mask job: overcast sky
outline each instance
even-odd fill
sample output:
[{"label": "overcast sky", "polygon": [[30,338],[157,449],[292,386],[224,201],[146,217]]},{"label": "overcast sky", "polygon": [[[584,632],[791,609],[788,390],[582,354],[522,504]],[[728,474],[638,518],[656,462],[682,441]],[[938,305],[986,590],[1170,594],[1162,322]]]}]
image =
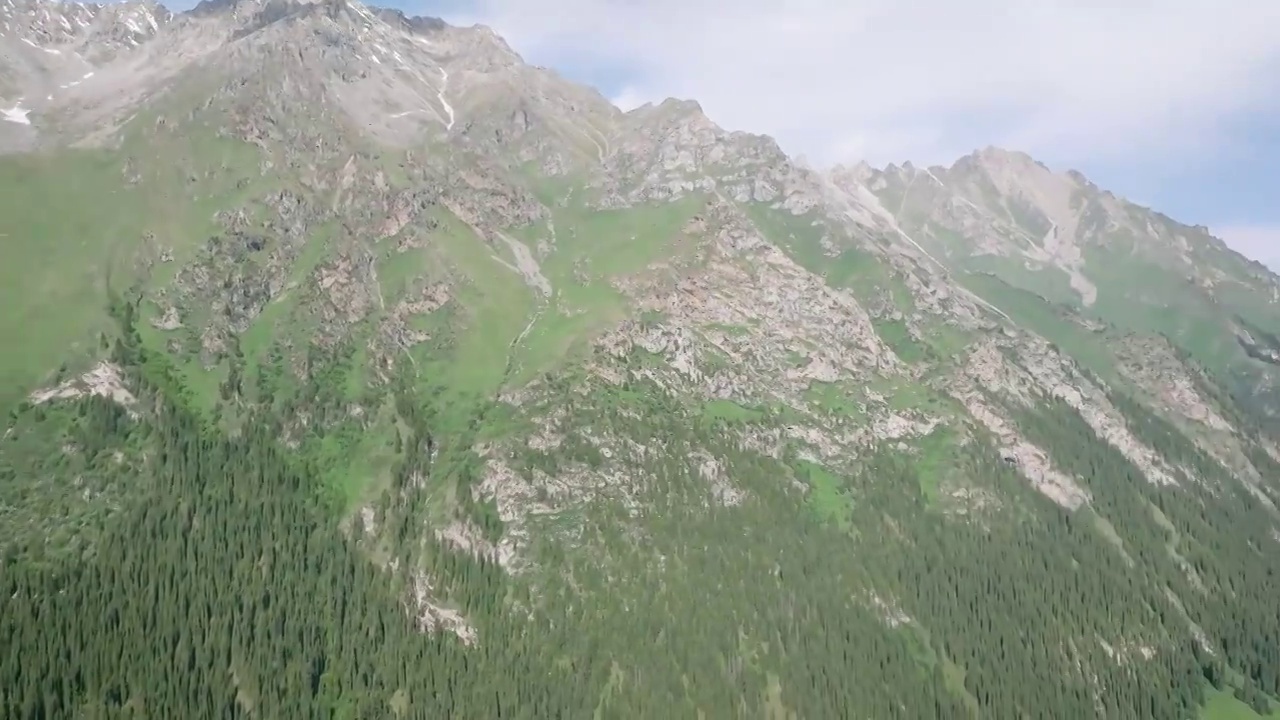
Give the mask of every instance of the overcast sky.
[{"label": "overcast sky", "polygon": [[627,0],[453,0],[430,2],[401,1],[406,12],[441,16],[455,24],[483,23],[494,27],[527,60],[596,86],[623,108],[671,96],[698,99],[711,118],[727,128],[773,135],[788,150],[820,164],[860,160],[945,164],[986,144],[1025,150],[1056,169],[1079,169],[1100,185],[1189,223],[1206,224],[1250,256],[1280,266],[1280,0]]}]

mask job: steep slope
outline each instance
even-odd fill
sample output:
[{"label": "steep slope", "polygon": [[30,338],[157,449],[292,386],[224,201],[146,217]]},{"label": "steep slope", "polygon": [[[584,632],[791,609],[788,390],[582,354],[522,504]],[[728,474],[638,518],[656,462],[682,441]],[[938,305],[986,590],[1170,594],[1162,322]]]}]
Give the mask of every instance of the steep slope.
[{"label": "steep slope", "polygon": [[1100,189],[1076,172],[1055,173],[1023,154],[990,148],[961,159],[950,168],[890,167],[880,172],[867,167],[837,170],[840,175],[873,191],[899,222],[956,271],[991,276],[1006,284],[1125,330],[1167,336],[1259,417],[1271,419],[1276,404],[1271,335],[1280,316],[1280,280],[1258,263],[1243,258],[1201,227],[1187,227],[1149,209],[1138,207]]},{"label": "steep slope", "polygon": [[[1280,625],[1274,615],[1280,456],[1266,395],[1273,279],[1189,230],[1012,153],[986,151],[946,168],[812,169],[789,159],[771,139],[718,128],[692,100],[620,111],[595,92],[528,65],[493,33],[341,1],[212,0],[177,16],[150,5],[15,4],[3,40],[4,157],[0,157],[0,282],[8,311],[0,322],[0,401],[9,418],[0,448],[0,643],[14,649],[0,665],[6,717],[145,713],[157,716],[344,716],[715,717],[1185,717],[1244,701],[1265,713],[1280,689]],[[62,671],[68,654],[90,658],[73,678]],[[124,640],[140,649],[125,662],[112,655]],[[1177,273],[1193,273],[1190,300]]]}]

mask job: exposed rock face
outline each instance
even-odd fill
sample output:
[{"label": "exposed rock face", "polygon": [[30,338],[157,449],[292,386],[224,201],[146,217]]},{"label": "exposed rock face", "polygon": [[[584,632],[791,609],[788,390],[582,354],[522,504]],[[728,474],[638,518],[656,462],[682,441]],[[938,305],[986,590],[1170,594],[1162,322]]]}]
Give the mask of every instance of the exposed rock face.
[{"label": "exposed rock face", "polygon": [[1079,374],[1070,362],[1051,350],[1046,343],[1036,338],[1025,341],[1018,348],[1021,361],[1035,380],[1053,396],[1063,400],[1080,414],[1100,438],[1112,445],[1144,473],[1148,480],[1159,485],[1177,484],[1176,474],[1157,453],[1137,439],[1127,426],[1126,420],[1110,403],[1102,390]]},{"label": "exposed rock face", "polygon": [[89,395],[95,395],[109,399],[127,408],[136,402],[135,396],[125,385],[120,369],[114,364],[103,362],[79,377],[64,382],[53,388],[38,390],[30,395],[30,400],[34,403],[39,404],[58,399],[66,399]]},{"label": "exposed rock face", "polygon": [[1022,403],[1030,403],[1034,399],[1026,394],[1030,389],[1028,379],[1021,369],[1009,365],[998,348],[991,344],[985,344],[974,350],[969,356],[966,368],[966,379],[952,386],[952,393],[963,405],[971,417],[998,439],[1001,456],[1007,462],[1013,463],[1035,488],[1062,506],[1075,510],[1088,500],[1088,495],[1077,480],[1054,468],[1051,460],[1045,451],[1023,438],[1011,421],[1002,414],[984,395],[984,390],[994,392]]},{"label": "exposed rock face", "polygon": [[[994,343],[985,343],[969,354],[967,374],[982,387],[1028,406],[1033,406],[1040,395],[1061,399],[1078,412],[1100,439],[1112,445],[1139,468],[1151,482],[1161,485],[1176,484],[1176,474],[1158,454],[1138,440],[1128,428],[1124,419],[1106,398],[1102,390],[1080,375],[1069,361],[1048,347],[1044,341],[1034,337],[1022,337],[1013,347],[1002,348]],[[1018,364],[1012,363],[1005,354],[1008,349],[1017,353]]]},{"label": "exposed rock face", "polygon": [[[622,283],[623,290],[635,297],[638,309],[662,313],[663,324],[633,333],[631,341],[652,353],[663,355],[691,381],[703,383],[711,397],[793,399],[813,381],[827,382],[857,378],[869,371],[894,372],[901,362],[877,335],[866,312],[849,294],[833,289],[766,240],[725,202],[714,202],[708,209],[700,271],[669,284],[664,280]],[[700,354],[713,351],[726,359],[713,373],[700,370]],[[694,348],[692,337],[706,338],[707,350]],[[793,353],[805,358],[802,367],[794,367]]]},{"label": "exposed rock face", "polygon": [[139,47],[150,40],[174,19],[174,15],[160,4],[146,0],[106,4],[67,2],[49,2],[41,0],[10,0],[0,7],[0,16],[4,22],[0,36],[5,42],[15,41],[49,56],[82,56],[88,63],[99,64],[110,61],[120,53]]},{"label": "exposed rock face", "polygon": [[728,133],[712,122],[695,102],[668,100],[657,106],[647,104],[630,112],[622,119],[620,131],[623,138],[611,149],[606,166],[611,172],[606,184],[605,207],[618,207],[647,202],[674,200],[695,192],[718,192],[739,202],[766,202],[785,201],[791,210],[801,213],[818,204],[811,190],[806,201],[801,174],[790,162],[772,139],[738,132]]},{"label": "exposed rock face", "polygon": [[[1264,484],[1263,477],[1245,451],[1245,442],[1236,427],[1222,415],[1216,401],[1205,396],[1202,390],[1203,382],[1177,357],[1173,348],[1163,339],[1131,337],[1118,344],[1117,355],[1121,372],[1142,391],[1151,404],[1191,437],[1200,449],[1246,485],[1259,501],[1268,506],[1273,506],[1275,502],[1260,489]],[[1264,452],[1270,447],[1264,443]]]},{"label": "exposed rock face", "polygon": [[473,645],[477,643],[479,636],[477,629],[460,613],[456,610],[440,604],[433,598],[433,588],[429,577],[423,572],[414,573],[412,591],[412,601],[418,613],[417,620],[420,628],[427,631],[445,630],[454,634],[466,645]]},{"label": "exposed rock face", "polygon": [[1132,380],[1154,395],[1156,400],[1166,409],[1181,416],[1189,421],[1200,424],[1215,432],[1231,432],[1232,425],[1220,415],[1213,402],[1204,397],[1187,368],[1173,353],[1173,349],[1167,343],[1158,340],[1133,337],[1118,347],[1121,362],[1120,369]]}]

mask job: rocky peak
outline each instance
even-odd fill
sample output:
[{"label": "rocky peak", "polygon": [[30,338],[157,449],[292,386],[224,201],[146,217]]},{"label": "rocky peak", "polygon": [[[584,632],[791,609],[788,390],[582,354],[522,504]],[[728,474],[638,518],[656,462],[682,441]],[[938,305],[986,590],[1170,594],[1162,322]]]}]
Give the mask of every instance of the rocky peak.
[{"label": "rocky peak", "polygon": [[246,19],[265,15],[281,17],[311,11],[335,17],[349,7],[345,0],[202,0],[195,7],[183,14],[190,17],[209,18],[227,18]]},{"label": "rocky peak", "polygon": [[888,171],[875,168],[865,161],[860,161],[854,165],[837,164],[832,166],[827,170],[827,174],[830,179],[840,185],[846,185],[853,183],[867,185],[875,181]]},{"label": "rocky peak", "polygon": [[677,134],[726,135],[725,131],[708,118],[697,101],[668,98],[660,103],[646,103],[625,113],[623,119],[627,125],[654,137]]},{"label": "rocky peak", "polygon": [[873,182],[879,177],[889,172],[876,169],[864,161],[852,166],[839,164],[832,166],[826,173],[827,177],[838,187],[846,191],[852,190],[857,186],[867,185]]},{"label": "rocky peak", "polygon": [[959,179],[986,179],[1003,195],[1017,195],[1028,189],[1033,194],[1070,192],[1076,183],[1069,175],[1055,173],[1046,166],[1025,153],[1018,151],[1011,151],[989,146],[957,160],[948,171],[949,175],[955,176]]},{"label": "rocky peak", "polygon": [[870,181],[876,175],[876,170],[868,163],[864,160],[857,163],[851,166],[843,166],[837,165],[832,170],[833,174],[845,174],[863,183]]},{"label": "rocky peak", "polygon": [[1079,186],[1095,192],[1101,192],[1106,195],[1114,197],[1108,192],[1102,191],[1080,171],[1072,169],[1065,172],[1066,176]]},{"label": "rocky peak", "polygon": [[1044,165],[1037,161],[1025,152],[1008,150],[994,146],[988,146],[976,150],[958,159],[952,164],[952,169],[985,170],[996,172],[1024,172],[1036,167],[1047,170]]},{"label": "rocky peak", "polygon": [[657,107],[657,110],[668,115],[687,117],[701,121],[707,117],[700,103],[695,100],[669,97],[661,102]]},{"label": "rocky peak", "polygon": [[3,0],[0,11],[3,22],[0,38],[16,40],[31,49],[53,55],[79,52],[94,60],[108,59],[120,50],[139,46],[151,39],[173,19],[173,14],[162,5],[151,0],[131,0],[124,2],[103,4],[70,2],[56,2],[49,0]]},{"label": "rocky peak", "polygon": [[917,181],[923,180],[931,185],[939,185],[942,181],[938,178],[946,173],[945,167],[921,168],[908,161],[901,164],[890,163],[883,168],[876,168],[863,161],[853,166],[835,166],[830,172],[832,179],[846,188],[856,185],[864,186],[871,191],[880,193],[892,187],[894,193],[900,193],[907,187],[913,187],[912,195],[923,193],[923,187],[914,187]]},{"label": "rocky peak", "polygon": [[449,27],[443,20],[434,17],[412,16],[406,16],[401,10],[386,8],[370,8],[377,17],[391,25],[399,27],[407,31],[425,35],[445,30]]},{"label": "rocky peak", "polygon": [[43,2],[39,0],[3,0],[0,4],[0,17],[3,21],[0,37],[24,40],[31,44],[45,46],[67,42],[84,33],[91,26],[101,6],[76,3],[65,3]]},{"label": "rocky peak", "polygon": [[626,114],[631,117],[640,118],[655,117],[660,115],[699,115],[705,117],[702,107],[697,101],[688,99],[680,99],[669,97],[659,103],[647,102],[630,110]]},{"label": "rocky peak", "polygon": [[649,112],[633,112],[628,119],[634,120],[634,126],[654,136],[702,136],[708,139],[728,135],[725,131],[707,117],[695,103],[685,104],[678,101],[669,100],[652,107]]},{"label": "rocky peak", "polygon": [[358,61],[402,67],[413,64],[406,61],[402,43],[407,41],[436,58],[464,62],[471,70],[486,71],[522,64],[521,58],[489,28],[478,26],[467,28],[454,27],[435,17],[409,16],[397,9],[377,7],[350,0],[204,0],[184,15],[194,18],[225,21],[241,30],[234,37],[242,37],[255,30],[284,21],[330,20],[330,29],[350,35],[354,43],[349,46],[361,55]]},{"label": "rocky peak", "polygon": [[741,201],[773,202],[781,201],[799,213],[813,207],[819,190],[812,177],[788,157],[771,137],[743,132],[728,132],[709,118],[697,102],[670,98],[658,104],[647,103],[619,116],[618,140],[613,143],[608,166],[612,176],[605,183],[610,187],[604,206],[621,207],[636,203],[675,199],[694,192],[715,193]]},{"label": "rocky peak", "polygon": [[40,131],[51,108],[79,94],[83,87],[104,68],[120,58],[136,57],[137,51],[152,44],[174,20],[174,15],[158,3],[146,0],[104,4],[34,0],[0,0],[0,109],[4,123],[0,125],[0,145],[5,151],[29,149],[39,144]]},{"label": "rocky peak", "polygon": [[[832,169],[830,179],[848,193],[872,192],[905,232],[954,267],[1002,276],[1005,280],[1058,301],[1093,307],[1104,284],[1120,295],[1133,288],[1132,302],[1165,303],[1141,277],[1117,281],[1121,269],[1141,262],[1149,279],[1156,270],[1173,274],[1161,283],[1184,283],[1203,303],[1221,303],[1224,287],[1244,287],[1268,297],[1280,297],[1272,275],[1259,271],[1202,228],[1188,227],[1101,189],[1078,170],[1055,171],[1025,153],[987,146],[958,159],[949,167],[920,168],[909,162],[877,170],[865,167]],[[1041,277],[1027,287],[1028,272]]]},{"label": "rocky peak", "polygon": [[155,38],[173,19],[174,15],[161,4],[147,0],[130,2],[114,3],[102,6],[99,12],[99,23],[93,27],[94,32],[87,56],[92,60],[102,61],[112,56],[107,48],[135,48]]},{"label": "rocky peak", "polygon": [[697,101],[668,98],[659,104],[647,103],[624,114],[622,119],[631,128],[655,141],[688,151],[695,145],[709,150],[713,145],[724,144],[728,149],[715,152],[716,157],[733,164],[735,159],[763,162],[789,163],[790,161],[772,137],[739,131],[727,131],[709,118]]},{"label": "rocky peak", "polygon": [[525,65],[524,59],[508,45],[506,41],[490,27],[479,24],[468,27],[457,27],[449,26],[451,41],[459,53],[464,53],[469,56],[473,67],[490,71],[506,69]]}]

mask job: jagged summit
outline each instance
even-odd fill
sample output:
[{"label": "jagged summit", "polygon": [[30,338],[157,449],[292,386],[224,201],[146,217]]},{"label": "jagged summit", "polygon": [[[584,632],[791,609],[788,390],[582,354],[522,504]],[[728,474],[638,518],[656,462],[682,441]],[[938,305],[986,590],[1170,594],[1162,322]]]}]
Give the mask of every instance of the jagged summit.
[{"label": "jagged summit", "polygon": [[425,34],[444,30],[448,25],[440,18],[420,16],[406,16],[401,10],[376,7],[373,10],[377,16],[390,23],[397,23],[413,31]]},{"label": "jagged summit", "polygon": [[53,56],[68,54],[83,55],[88,61],[98,63],[108,62],[120,53],[140,46],[152,38],[175,17],[161,4],[147,0],[129,0],[125,2],[103,4],[68,2],[55,2],[48,0],[7,0],[0,8],[0,45],[10,57],[21,49]]},{"label": "jagged summit", "polygon": [[[284,87],[311,87],[343,105],[352,120],[386,141],[400,142],[435,124],[452,131],[459,117],[452,96],[482,98],[498,94],[483,88],[502,86],[517,88],[528,84],[515,79],[527,72],[520,57],[488,27],[455,28],[437,18],[405,16],[404,12],[340,0],[208,0],[177,16],[157,4],[142,2],[105,5],[53,4],[24,0],[8,10],[15,20],[0,38],[0,49],[11,59],[0,70],[0,104],[11,111],[3,117],[26,126],[18,146],[80,141],[99,142],[143,104],[173,92],[173,79],[190,71],[237,81],[280,72],[298,81]],[[450,71],[461,73],[450,86]],[[41,9],[56,6],[61,15]]]},{"label": "jagged summit", "polygon": [[706,115],[700,103],[695,100],[669,97],[657,103],[650,101],[636,107],[629,111],[629,113],[649,113],[657,111],[672,113],[699,115]]},{"label": "jagged summit", "polygon": [[252,2],[257,5],[257,0],[201,0],[186,13],[194,16],[217,15],[215,14],[234,12],[243,2]]},{"label": "jagged summit", "polygon": [[1018,150],[1008,149],[992,145],[987,145],[974,151],[960,159],[970,159],[990,163],[1015,164],[1035,163],[1036,161],[1028,153]]},{"label": "jagged summit", "polygon": [[289,18],[300,19],[308,15],[321,16],[335,20],[349,13],[359,23],[369,26],[376,20],[401,30],[426,36],[446,30],[450,27],[442,19],[434,17],[408,16],[401,10],[368,5],[349,0],[203,0],[183,15],[205,18],[232,17],[243,19],[254,18],[259,26]]},{"label": "jagged summit", "polygon": [[[1077,170],[1057,172],[1026,153],[987,146],[958,159],[949,167],[917,168],[909,164],[862,172],[860,181],[897,214],[901,227],[934,253],[996,274],[1058,301],[1078,303],[1089,309],[1101,302],[1162,304],[1166,301],[1141,292],[1142,282],[1122,281],[1117,273],[1140,257],[1147,267],[1161,267],[1205,293],[1207,302],[1216,303],[1228,286],[1273,297],[1276,279],[1261,275],[1245,260],[1202,227],[1185,226],[1162,214],[1133,204],[1099,187]],[[1043,278],[1031,283],[1029,273]]]}]

